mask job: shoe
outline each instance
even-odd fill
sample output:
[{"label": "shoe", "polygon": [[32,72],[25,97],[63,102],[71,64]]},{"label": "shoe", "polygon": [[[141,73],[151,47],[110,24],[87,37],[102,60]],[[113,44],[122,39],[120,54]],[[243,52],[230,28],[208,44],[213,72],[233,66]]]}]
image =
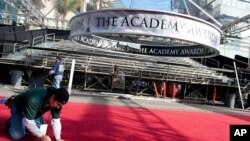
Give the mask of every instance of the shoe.
[{"label": "shoe", "polygon": [[9,109],[11,107],[15,98],[15,95],[12,95],[14,96],[9,97],[5,103],[5,107],[6,105]]},{"label": "shoe", "polygon": [[1,100],[0,98],[0,103],[5,104],[7,102],[8,98],[2,98]]}]

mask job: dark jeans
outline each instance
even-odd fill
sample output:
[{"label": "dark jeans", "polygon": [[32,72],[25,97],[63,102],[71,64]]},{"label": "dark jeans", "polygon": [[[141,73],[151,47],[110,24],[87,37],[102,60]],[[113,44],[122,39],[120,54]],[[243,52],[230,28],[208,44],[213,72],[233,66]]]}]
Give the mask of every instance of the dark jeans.
[{"label": "dark jeans", "polygon": [[[11,116],[10,118],[6,123],[8,133],[11,139],[16,140],[18,140],[24,137],[26,132],[25,131],[25,126],[23,120],[23,118],[20,113],[19,114],[16,108],[16,106],[12,105],[11,108]],[[35,119],[36,124],[39,128],[40,126],[40,125],[44,123],[43,117],[42,116],[40,117]]]}]

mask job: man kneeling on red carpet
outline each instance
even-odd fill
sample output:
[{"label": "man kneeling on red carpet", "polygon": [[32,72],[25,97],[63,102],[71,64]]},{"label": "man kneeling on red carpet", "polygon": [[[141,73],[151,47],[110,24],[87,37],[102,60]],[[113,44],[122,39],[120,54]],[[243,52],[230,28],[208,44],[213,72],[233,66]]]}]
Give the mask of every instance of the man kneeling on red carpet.
[{"label": "man kneeling on red carpet", "polygon": [[27,90],[27,91],[15,96],[12,96],[4,101],[4,98],[0,101],[9,107],[11,112],[11,116],[6,122],[6,127],[9,135],[11,139],[15,140],[19,140],[23,138],[27,132],[39,138],[43,141],[51,141],[50,137],[46,135],[46,132],[44,132],[39,128],[44,124],[44,120],[42,116],[45,112],[50,111],[52,118],[52,122],[51,122],[53,130],[54,135],[57,141],[63,141],[61,138],[61,128],[62,128],[60,120],[60,113],[63,105],[67,103],[69,98],[69,92],[64,88],[60,88],[58,89],[52,87],[46,88],[34,88]]}]

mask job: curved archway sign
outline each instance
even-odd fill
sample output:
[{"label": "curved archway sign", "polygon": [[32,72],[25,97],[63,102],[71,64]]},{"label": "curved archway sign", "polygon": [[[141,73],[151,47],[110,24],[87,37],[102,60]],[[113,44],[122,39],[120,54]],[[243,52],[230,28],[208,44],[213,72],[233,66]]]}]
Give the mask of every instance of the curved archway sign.
[{"label": "curved archway sign", "polygon": [[75,42],[82,44],[100,48],[133,53],[163,56],[186,57],[211,57],[219,54],[218,48],[219,46],[222,33],[220,29],[213,25],[203,20],[193,17],[175,13],[157,11],[133,10],[120,9],[116,10],[109,10],[93,11],[80,14],[72,18],[70,22],[70,39]]}]

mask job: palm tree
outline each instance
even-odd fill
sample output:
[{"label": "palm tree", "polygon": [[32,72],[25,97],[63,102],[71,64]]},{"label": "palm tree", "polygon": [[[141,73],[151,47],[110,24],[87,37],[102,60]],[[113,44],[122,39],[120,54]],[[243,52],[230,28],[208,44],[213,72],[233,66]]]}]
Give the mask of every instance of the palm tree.
[{"label": "palm tree", "polygon": [[82,4],[82,1],[84,0],[58,0],[54,2],[57,4],[56,10],[57,9],[58,14],[62,15],[63,17],[64,19],[65,17],[67,13],[67,12],[72,11],[76,11],[74,10],[79,9]]},{"label": "palm tree", "polygon": [[[69,11],[79,11],[80,9],[80,12],[86,12],[84,8],[85,7],[86,9],[86,6],[87,0],[55,0],[55,2],[57,13],[56,18],[57,16],[57,28],[58,26],[58,19],[59,15],[62,15],[63,17],[64,20],[66,15]],[[92,0],[92,3],[96,3],[98,5],[103,6],[110,5],[111,1],[112,0]]]},{"label": "palm tree", "polygon": [[63,16],[63,21],[65,18],[66,14],[70,11],[74,11],[80,8],[82,4],[82,1],[84,0],[55,0],[54,4],[57,12],[56,13],[56,26],[58,29],[59,16]]}]

